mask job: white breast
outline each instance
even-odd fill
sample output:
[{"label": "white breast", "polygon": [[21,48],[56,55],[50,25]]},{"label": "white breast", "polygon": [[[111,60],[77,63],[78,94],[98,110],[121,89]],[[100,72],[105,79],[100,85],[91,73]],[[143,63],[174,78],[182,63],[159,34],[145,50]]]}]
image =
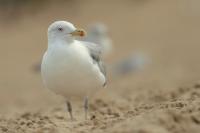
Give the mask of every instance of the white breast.
[{"label": "white breast", "polygon": [[105,80],[105,78],[101,72],[100,71],[97,65],[94,65],[92,60],[86,48],[77,42],[72,43],[74,44],[66,45],[61,45],[63,44],[53,46],[46,52],[43,58],[41,71],[44,82],[48,88],[59,94],[64,96],[68,98],[79,96],[84,96],[88,94],[88,93],[92,93],[97,90],[96,89],[101,87]]}]

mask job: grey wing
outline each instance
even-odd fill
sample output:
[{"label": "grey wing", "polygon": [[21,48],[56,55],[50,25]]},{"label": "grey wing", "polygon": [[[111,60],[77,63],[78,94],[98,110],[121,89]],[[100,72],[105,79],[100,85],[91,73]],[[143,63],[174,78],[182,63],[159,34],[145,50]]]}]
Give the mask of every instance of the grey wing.
[{"label": "grey wing", "polygon": [[[97,64],[100,70],[104,76],[105,78],[106,79],[106,70],[105,66],[101,59],[102,49],[99,45],[98,47],[98,44],[87,42],[83,42],[83,43],[89,51],[90,55],[93,60],[94,63],[98,63]],[[105,80],[105,83],[102,85],[104,86],[106,85],[106,80]]]},{"label": "grey wing", "polygon": [[105,81],[103,85],[104,87],[107,83],[106,72],[106,68],[103,62],[100,60],[98,63],[99,68],[103,75],[104,75],[105,79]]}]

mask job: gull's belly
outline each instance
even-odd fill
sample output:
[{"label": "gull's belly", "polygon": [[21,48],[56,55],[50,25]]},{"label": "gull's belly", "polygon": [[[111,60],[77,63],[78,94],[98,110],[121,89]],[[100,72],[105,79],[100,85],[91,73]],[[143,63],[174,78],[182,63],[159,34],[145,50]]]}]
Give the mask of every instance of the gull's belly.
[{"label": "gull's belly", "polygon": [[96,89],[101,87],[102,84],[101,79],[101,75],[99,71],[90,58],[89,55],[85,49],[82,49],[81,52],[76,50],[77,49],[70,49],[70,51],[65,51],[55,52],[59,54],[49,55],[48,54],[44,60],[45,63],[42,66],[42,73],[44,81],[47,87],[52,90],[56,93],[64,96],[68,98],[72,96],[84,96],[95,91]]}]

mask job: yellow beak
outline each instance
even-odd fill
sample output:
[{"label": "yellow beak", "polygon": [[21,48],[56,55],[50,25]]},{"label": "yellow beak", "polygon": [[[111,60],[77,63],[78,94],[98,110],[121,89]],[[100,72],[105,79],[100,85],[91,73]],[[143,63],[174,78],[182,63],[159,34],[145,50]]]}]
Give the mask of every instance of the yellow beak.
[{"label": "yellow beak", "polygon": [[82,37],[86,35],[86,32],[82,29],[77,29],[69,34],[73,35],[71,36],[78,36]]}]

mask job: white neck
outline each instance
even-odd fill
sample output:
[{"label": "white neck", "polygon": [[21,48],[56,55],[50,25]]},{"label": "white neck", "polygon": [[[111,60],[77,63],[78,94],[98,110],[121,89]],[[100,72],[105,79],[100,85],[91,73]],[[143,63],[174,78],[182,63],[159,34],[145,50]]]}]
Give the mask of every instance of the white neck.
[{"label": "white neck", "polygon": [[56,45],[69,45],[74,42],[74,38],[72,37],[65,37],[67,36],[63,37],[59,37],[51,36],[52,37],[48,37],[48,49],[53,46]]}]

